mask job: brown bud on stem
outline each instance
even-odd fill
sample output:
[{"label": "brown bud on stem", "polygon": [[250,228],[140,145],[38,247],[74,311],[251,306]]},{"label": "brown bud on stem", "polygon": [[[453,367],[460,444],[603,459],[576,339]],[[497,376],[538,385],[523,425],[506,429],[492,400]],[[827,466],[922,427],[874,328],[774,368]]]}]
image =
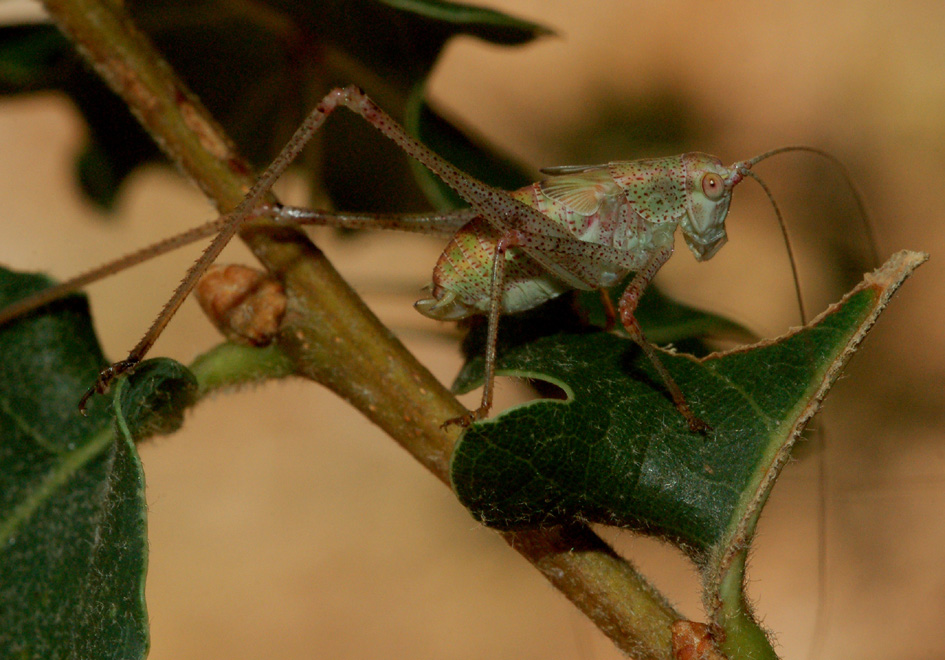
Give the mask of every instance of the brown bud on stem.
[{"label": "brown bud on stem", "polygon": [[726,656],[719,651],[708,625],[701,623],[684,620],[678,620],[672,626],[672,640],[673,656],[675,660],[727,660]]},{"label": "brown bud on stem", "polygon": [[286,295],[282,285],[264,273],[242,265],[213,265],[206,272],[194,290],[199,304],[218,330],[231,341],[244,345],[264,346],[272,342],[286,309]]}]

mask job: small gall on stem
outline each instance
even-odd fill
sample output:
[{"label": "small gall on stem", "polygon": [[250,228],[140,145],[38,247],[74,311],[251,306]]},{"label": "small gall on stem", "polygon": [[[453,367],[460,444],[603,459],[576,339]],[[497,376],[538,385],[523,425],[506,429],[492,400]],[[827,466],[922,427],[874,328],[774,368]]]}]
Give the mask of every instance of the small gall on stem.
[{"label": "small gall on stem", "polygon": [[259,271],[243,265],[212,265],[201,279],[195,290],[195,295],[201,307],[214,325],[228,340],[239,344],[259,347],[268,345],[273,341],[285,313],[287,300],[284,288],[280,282]]}]

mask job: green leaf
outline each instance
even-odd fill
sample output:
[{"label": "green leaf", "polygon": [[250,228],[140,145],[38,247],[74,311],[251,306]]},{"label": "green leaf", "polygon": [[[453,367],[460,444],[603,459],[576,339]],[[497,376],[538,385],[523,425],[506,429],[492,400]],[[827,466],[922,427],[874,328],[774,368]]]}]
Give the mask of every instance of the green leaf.
[{"label": "green leaf", "polygon": [[131,439],[137,441],[156,435],[167,435],[175,432],[182,426],[185,410],[196,402],[198,391],[197,377],[183,365],[168,358],[157,358],[141,362],[131,375],[119,382],[119,423]]},{"label": "green leaf", "polygon": [[456,494],[480,522],[502,529],[540,527],[580,520],[617,525],[656,535],[676,544],[702,567],[708,590],[720,595],[722,610],[713,614],[732,639],[765,638],[747,613],[741,591],[745,555],[762,506],[797,437],[896,288],[928,256],[902,252],[808,326],[779,339],[700,359],[684,355],[662,355],[664,363],[682,388],[696,414],[714,426],[706,436],[691,433],[670,400],[656,372],[631,340],[607,333],[560,333],[510,350],[500,357],[499,373],[550,381],[567,392],[567,401],[538,401],[519,406],[466,430],[456,448],[450,470]]},{"label": "green leaf", "polygon": [[[90,402],[88,418],[78,414],[77,402],[89,384],[93,382],[104,361],[92,330],[84,297],[72,296],[0,328],[0,613],[0,658],[143,658],[149,647],[144,591],[147,552],[143,474],[131,438],[115,436],[107,397],[96,397]],[[0,307],[49,284],[45,276],[14,274],[0,268]]]},{"label": "green leaf", "polygon": [[[635,314],[650,342],[659,345],[687,343],[685,351],[690,352],[692,339],[710,337],[718,339],[724,338],[744,342],[755,341],[759,338],[751,331],[734,321],[680,302],[667,296],[657,287],[649,286],[643,296]],[[586,310],[589,323],[602,327],[606,325],[606,316],[603,303],[597,291],[579,293],[581,307]],[[622,294],[632,280],[633,274],[607,291],[615,310]],[[616,329],[625,334],[618,320]]]},{"label": "green leaf", "polygon": [[[710,352],[704,340],[708,338],[727,338],[747,341],[756,339],[754,334],[735,322],[676,301],[663,294],[655,287],[650,287],[640,302],[636,315],[650,341],[657,345],[673,344],[679,349],[700,356]],[[501,317],[497,348],[500,356],[531,343],[540,338],[562,333],[573,336],[596,332],[606,326],[606,316],[599,292],[576,292],[575,296],[561,296],[533,310]],[[485,319],[476,319],[461,348],[467,360],[451,386],[454,392],[465,393],[482,383],[486,329]],[[632,275],[608,292],[614,307]],[[626,338],[626,332],[618,323],[615,330]]]},{"label": "green leaf", "polygon": [[464,33],[498,44],[516,45],[528,42],[537,36],[552,34],[551,30],[533,22],[515,18],[503,13],[479,6],[440,0],[379,0],[383,4],[432,19],[460,26]]},{"label": "green leaf", "polygon": [[[780,344],[781,369],[763,376],[772,347],[702,364],[684,355],[662,355],[663,362],[681,386],[694,410],[716,429],[706,437],[691,433],[669,398],[658,376],[634,342],[618,335],[600,333],[560,334],[543,338],[502,356],[499,367],[500,374],[550,381],[567,392],[567,402],[537,401],[511,410],[466,431],[454,454],[452,472],[455,488],[462,502],[484,523],[504,530],[564,523],[577,518],[638,529],[668,537],[702,557],[724,534],[730,513],[777,425],[808,380],[806,336]],[[753,381],[766,388],[773,398],[754,390]],[[790,382],[792,387],[772,388],[777,381]]]},{"label": "green leaf", "polygon": [[[549,32],[540,26],[475,6],[429,1],[334,0],[319,2],[272,0],[253,3],[220,3],[215,0],[128,2],[130,13],[239,145],[241,152],[259,167],[267,164],[331,85],[360,84],[393,116],[403,122],[408,100],[422,85],[447,41],[456,35],[470,35],[499,45],[523,44]],[[160,159],[158,151],[118,98],[82,63],[67,41],[49,24],[0,28],[0,93],[12,94],[42,90],[62,90],[75,101],[90,126],[89,142],[82,148],[75,167],[85,194],[105,208],[111,208],[123,182],[136,167]],[[326,174],[319,187],[327,190],[338,208],[369,211],[422,210],[430,207],[416,183],[406,155],[361,120],[338,112],[301,162],[313,172]],[[491,149],[479,149],[471,157],[478,172],[511,167]],[[364,185],[365,162],[374,172],[370,186]],[[462,136],[460,130],[450,125],[445,132]]]},{"label": "green leaf", "polygon": [[[509,348],[500,354],[499,374],[549,381],[567,392],[568,401],[536,401],[511,410],[467,430],[456,450],[453,466],[454,484],[461,498],[484,523],[506,529],[564,522],[577,518],[658,532],[674,539],[692,555],[704,557],[722,538],[734,508],[758,464],[770,458],[771,447],[779,447],[799,407],[806,406],[823,374],[844,351],[852,335],[871,311],[877,295],[867,288],[804,330],[777,340],[697,360],[688,355],[663,353],[662,359],[684,391],[695,411],[715,428],[706,437],[690,433],[649,361],[631,340],[606,332],[561,332]],[[458,389],[468,389],[481,379],[481,358],[463,372]]]},{"label": "green leaf", "polygon": [[60,78],[57,68],[64,55],[68,52],[66,39],[54,27],[42,25],[17,25],[0,28],[0,93],[11,93],[45,89]]},{"label": "green leaf", "polygon": [[[404,113],[404,126],[411,134],[416,136],[434,151],[461,170],[486,183],[502,189],[513,190],[531,184],[532,180],[522,168],[510,161],[494,157],[492,148],[475,142],[434,110],[424,99],[424,86],[418,85],[408,99]],[[426,196],[436,208],[444,210],[469,206],[466,202],[440,178],[418,162],[411,159],[410,163],[416,180]]]}]

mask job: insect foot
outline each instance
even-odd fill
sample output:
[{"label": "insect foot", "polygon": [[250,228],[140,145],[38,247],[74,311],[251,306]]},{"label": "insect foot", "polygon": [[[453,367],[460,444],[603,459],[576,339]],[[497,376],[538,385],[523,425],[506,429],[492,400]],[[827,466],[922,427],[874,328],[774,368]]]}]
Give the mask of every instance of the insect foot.
[{"label": "insect foot", "polygon": [[87,390],[78,403],[78,410],[83,416],[87,415],[86,407],[90,398],[96,394],[104,394],[108,392],[112,383],[121,376],[132,372],[141,360],[134,358],[129,358],[113,364],[101,371],[94,384]]},{"label": "insect foot", "polygon": [[684,413],[685,418],[686,417],[690,432],[700,434],[705,434],[712,431],[712,426],[700,418],[695,416],[689,410],[688,414]]},{"label": "insect foot", "polygon": [[445,431],[451,426],[458,426],[462,429],[469,427],[472,423],[487,418],[489,407],[480,407],[461,416],[448,419],[441,424],[440,428]]}]

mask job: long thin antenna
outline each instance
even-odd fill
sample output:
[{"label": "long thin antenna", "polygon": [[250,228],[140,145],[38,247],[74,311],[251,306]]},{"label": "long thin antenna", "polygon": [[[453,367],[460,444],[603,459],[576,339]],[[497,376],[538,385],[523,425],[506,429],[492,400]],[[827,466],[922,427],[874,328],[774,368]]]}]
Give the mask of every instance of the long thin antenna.
[{"label": "long thin antenna", "polygon": [[[815,658],[821,654],[825,643],[828,626],[829,609],[827,581],[829,565],[827,535],[829,523],[828,444],[826,429],[822,426],[819,430],[821,441],[818,463],[818,515],[817,524],[819,535],[817,558],[817,606],[808,657]],[[841,172],[853,194],[858,209],[862,227],[866,241],[872,268],[878,267],[880,263],[875,230],[858,187],[845,164],[830,153],[814,147],[802,146],[789,146],[772,150],[756,157],[745,164],[749,167],[769,157],[785,152],[800,151],[818,155],[832,162]],[[760,182],[770,198],[771,194],[760,179],[746,168],[745,172]],[[775,206],[778,215],[780,220],[780,213]]]},{"label": "long thin antenna", "polygon": [[[779,226],[781,230],[791,267],[793,277],[799,312],[801,319],[802,325],[806,325],[807,321],[807,316],[803,299],[794,252],[788,231],[782,215],[772,193],[766,183],[756,174],[746,167],[739,170],[743,175],[749,176],[756,181],[762,188],[769,199],[774,209]],[[758,159],[754,159],[748,163],[753,165]]]},{"label": "long thin antenna", "polygon": [[774,149],[754,157],[746,163],[748,168],[772,156],[789,152],[803,152],[812,153],[828,160],[836,166],[844,178],[851,191],[858,209],[860,220],[864,234],[870,259],[870,268],[877,268],[881,264],[879,255],[875,228],[866,207],[863,197],[848,168],[843,161],[827,151],[814,147],[803,145],[793,145]]}]

